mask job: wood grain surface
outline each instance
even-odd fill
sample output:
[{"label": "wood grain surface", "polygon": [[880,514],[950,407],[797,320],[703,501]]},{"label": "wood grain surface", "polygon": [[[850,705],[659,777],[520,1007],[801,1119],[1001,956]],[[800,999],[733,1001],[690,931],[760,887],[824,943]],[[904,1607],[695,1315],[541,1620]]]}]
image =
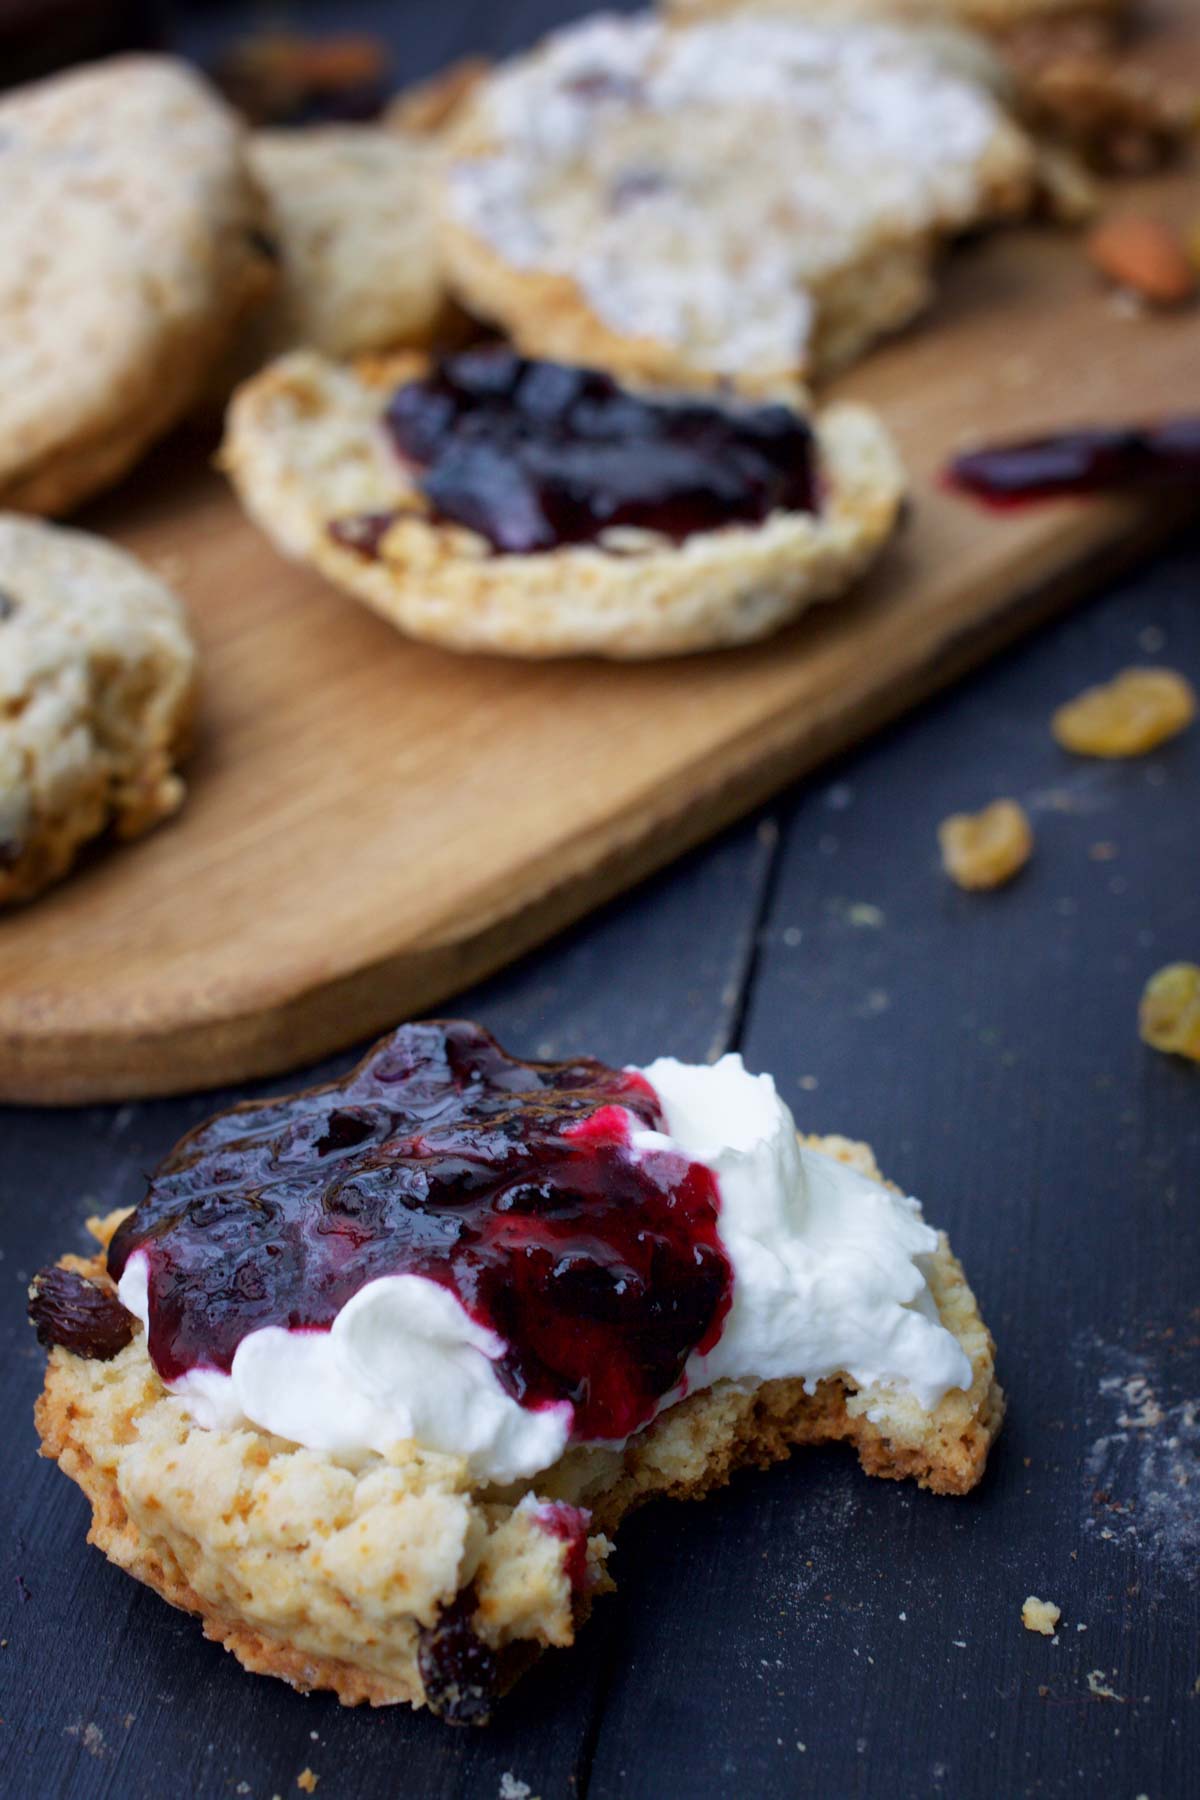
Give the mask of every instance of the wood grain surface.
[{"label": "wood grain surface", "polygon": [[[911,467],[916,508],[909,527],[860,592],[761,646],[656,665],[532,664],[453,656],[413,644],[312,575],[281,560],[247,521],[194,442],[164,447],[87,520],[166,570],[191,605],[202,649],[205,689],[188,802],[179,819],[132,847],[98,853],[61,889],[0,921],[0,1099],[56,1103],[179,1091],[291,1068],[435,1002],[519,954],[957,675],[1163,532],[1167,513],[1127,501],[1064,504],[995,516],[937,490],[943,459],[966,441],[1200,404],[1200,329],[1195,312],[1133,319],[1111,300],[1068,233],[1030,227],[955,251],[937,309],[839,385],[880,407]],[[1123,201],[1190,218],[1196,185],[1186,174],[1124,191]]]}]

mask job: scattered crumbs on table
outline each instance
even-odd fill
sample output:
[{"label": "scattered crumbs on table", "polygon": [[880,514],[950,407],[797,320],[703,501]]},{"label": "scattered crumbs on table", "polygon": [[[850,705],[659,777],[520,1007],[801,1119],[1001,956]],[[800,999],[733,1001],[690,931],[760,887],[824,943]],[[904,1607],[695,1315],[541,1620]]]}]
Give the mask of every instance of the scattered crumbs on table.
[{"label": "scattered crumbs on table", "polygon": [[818,1078],[814,1075],[804,1075],[798,1078],[798,1084],[804,1091],[813,1091],[817,1089],[819,1085]]},{"label": "scattered crumbs on table", "polygon": [[511,1771],[506,1771],[501,1775],[499,1791],[499,1800],[530,1800],[531,1792],[529,1784],[519,1779]]},{"label": "scattered crumbs on table", "polygon": [[952,1640],[953,1646],[963,1649],[967,1647],[966,1641],[960,1640]]},{"label": "scattered crumbs on table", "polygon": [[89,1754],[98,1759],[103,1759],[107,1753],[107,1745],[103,1732],[99,1726],[93,1722],[85,1723],[81,1721],[66,1728],[66,1735],[78,1739]]},{"label": "scattered crumbs on table", "polygon": [[1061,1608],[1053,1602],[1043,1600],[1034,1595],[1029,1595],[1024,1601],[1021,1611],[1021,1620],[1025,1630],[1054,1638],[1056,1628],[1061,1617]]},{"label": "scattered crumbs on table", "polygon": [[1119,1695],[1107,1682],[1104,1670],[1096,1669],[1087,1674],[1087,1686],[1092,1695],[1098,1698],[1122,1704],[1126,1703],[1126,1697]]},{"label": "scattered crumbs on table", "polygon": [[249,1783],[243,1780],[238,1782],[235,1791],[239,1795],[249,1795],[252,1791]]},{"label": "scattered crumbs on table", "polygon": [[309,1794],[315,1792],[319,1782],[319,1777],[311,1768],[305,1767],[297,1777],[297,1787]]}]

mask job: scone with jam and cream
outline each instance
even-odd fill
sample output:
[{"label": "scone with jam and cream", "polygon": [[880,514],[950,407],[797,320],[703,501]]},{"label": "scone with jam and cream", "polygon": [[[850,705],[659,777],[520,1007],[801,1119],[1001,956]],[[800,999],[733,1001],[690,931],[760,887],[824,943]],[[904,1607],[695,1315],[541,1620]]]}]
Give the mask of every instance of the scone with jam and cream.
[{"label": "scone with jam and cream", "polygon": [[771,399],[626,387],[604,372],[524,358],[500,345],[434,360],[412,354],[351,367],[302,351],[283,358],[238,390],[229,414],[222,460],[248,513],[285,554],[304,560],[408,634],[452,649],[537,657],[589,654],[615,658],[650,658],[749,642],[777,630],[813,602],[841,596],[884,546],[899,519],[905,482],[897,454],[876,414],[861,405],[839,404],[810,420],[791,386]]},{"label": "scone with jam and cream", "polygon": [[839,1138],[801,1140],[769,1076],[750,1076],[736,1055],[702,1067],[662,1058],[645,1069],[517,1061],[474,1024],[433,1022],[397,1029],[340,1083],[222,1113],[183,1139],[158,1170],[141,1205],[103,1223],[106,1256],[67,1259],[34,1279],[30,1312],[51,1357],[36,1417],[44,1446],[92,1502],[91,1542],[175,1604],[192,1611],[246,1666],[353,1702],[426,1704],[451,1722],[478,1722],[540,1647],[569,1644],[602,1590],[612,1530],[632,1507],[658,1495],[701,1496],[743,1464],[768,1464],[802,1442],[850,1441],[867,1471],[958,1494],[977,1483],[1003,1412],[990,1337],[946,1239],[924,1223],[918,1204],[882,1181],[868,1149]]},{"label": "scone with jam and cream", "polygon": [[497,323],[530,355],[582,362],[645,379],[685,383],[730,378],[746,386],[821,375],[854,359],[876,338],[907,323],[930,300],[936,248],[953,233],[1028,209],[1036,183],[1036,154],[961,47],[887,22],[825,13],[813,18],[752,11],[681,26],[647,15],[597,15],[555,34],[530,54],[500,65],[473,90],[454,122],[445,165],[442,242],[448,278],[469,311]]}]

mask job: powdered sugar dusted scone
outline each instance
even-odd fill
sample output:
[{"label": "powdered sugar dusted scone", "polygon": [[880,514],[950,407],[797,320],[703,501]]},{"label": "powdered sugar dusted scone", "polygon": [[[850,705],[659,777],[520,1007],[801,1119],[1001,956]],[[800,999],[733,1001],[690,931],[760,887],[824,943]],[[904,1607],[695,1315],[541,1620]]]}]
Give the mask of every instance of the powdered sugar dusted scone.
[{"label": "powdered sugar dusted scone", "polygon": [[256,235],[261,208],[242,156],[244,131],[218,97],[181,63],[148,57],[119,59],[57,77],[0,98],[0,506],[45,513],[60,513],[121,475],[150,442],[186,411],[224,350],[247,307],[270,285],[271,269]]},{"label": "powdered sugar dusted scone", "polygon": [[1025,208],[1032,193],[1032,147],[983,85],[965,77],[923,36],[874,21],[740,14],[687,26],[605,15],[564,31],[479,84],[454,127],[445,188],[443,241],[449,275],[470,309],[498,321],[526,351],[674,381],[735,376],[744,384],[824,371],[851,360],[875,337],[910,320],[929,297],[932,254],[945,234]]},{"label": "powdered sugar dusted scone", "polygon": [[0,515],[0,903],[29,898],[65,874],[82,845],[110,827],[122,838],[134,837],[177,809],[185,791],[174,766],[186,737],[193,702],[195,655],[182,607],[170,590],[132,557],[98,538],[15,515]]},{"label": "powdered sugar dusted scone", "polygon": [[257,340],[268,355],[303,343],[338,357],[432,342],[447,318],[448,302],[438,265],[434,221],[433,173],[436,149],[426,138],[381,128],[330,125],[303,129],[259,131],[249,140],[249,163],[268,203],[271,232],[280,256],[280,286],[260,316]]},{"label": "powdered sugar dusted scone", "polygon": [[403,358],[356,371],[302,352],[283,359],[239,391],[230,410],[223,461],[248,512],[286,554],[307,561],[411,635],[454,648],[536,657],[582,654],[638,659],[746,642],[776,630],[811,602],[839,595],[875,555],[895,525],[904,489],[899,462],[878,419],[861,406],[833,406],[811,426],[793,405],[627,391],[605,375],[555,364],[525,362],[503,349],[464,352],[432,366]]},{"label": "powdered sugar dusted scone", "polygon": [[768,1464],[801,1443],[848,1440],[868,1471],[959,1494],[978,1481],[1003,1412],[990,1338],[946,1240],[923,1225],[917,1204],[882,1184],[869,1150],[839,1138],[798,1140],[769,1079],[749,1077],[736,1057],[699,1069],[662,1059],[644,1071],[515,1062],[475,1026],[406,1026],[335,1087],[234,1110],[186,1137],[156,1175],[141,1207],[97,1227],[108,1257],[69,1259],[35,1279],[30,1311],[52,1353],[37,1418],[44,1446],[93,1503],[92,1539],[116,1562],[191,1612],[248,1667],[355,1702],[427,1704],[453,1722],[477,1722],[539,1647],[569,1644],[603,1587],[611,1534],[629,1509],[655,1496],[699,1497],[745,1464]]}]

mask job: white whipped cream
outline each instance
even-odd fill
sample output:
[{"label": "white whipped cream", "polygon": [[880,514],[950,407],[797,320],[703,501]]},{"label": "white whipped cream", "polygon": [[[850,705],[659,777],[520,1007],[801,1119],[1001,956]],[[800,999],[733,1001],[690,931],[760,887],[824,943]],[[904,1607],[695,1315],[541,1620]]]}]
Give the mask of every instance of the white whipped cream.
[{"label": "white whipped cream", "polygon": [[[662,1404],[723,1379],[747,1384],[788,1375],[811,1384],[840,1372],[860,1386],[880,1385],[911,1393],[926,1410],[972,1378],[969,1363],[953,1336],[941,1325],[921,1266],[938,1242],[914,1200],[903,1198],[828,1157],[800,1148],[793,1119],[769,1076],[751,1076],[736,1055],[712,1066],[693,1066],[663,1057],[643,1071],[661,1100],[668,1133],[647,1130],[635,1120],[633,1154],[674,1149],[714,1170],[720,1191],[720,1235],[734,1272],[733,1299],[719,1341],[708,1354],[689,1359],[682,1388]],[[534,1410],[522,1406],[503,1390],[494,1366],[506,1349],[502,1339],[473,1320],[452,1293],[423,1277],[407,1274],[371,1280],[342,1308],[328,1331],[261,1328],[239,1344],[229,1373],[197,1367],[172,1386],[201,1426],[231,1430],[248,1423],[310,1448],[346,1454],[385,1450],[402,1439],[466,1457],[475,1479],[503,1484],[532,1476],[559,1458],[571,1440],[572,1407],[567,1403]],[[141,1251],[130,1257],[118,1289],[122,1304],[145,1324],[148,1319],[147,1258]]]}]

